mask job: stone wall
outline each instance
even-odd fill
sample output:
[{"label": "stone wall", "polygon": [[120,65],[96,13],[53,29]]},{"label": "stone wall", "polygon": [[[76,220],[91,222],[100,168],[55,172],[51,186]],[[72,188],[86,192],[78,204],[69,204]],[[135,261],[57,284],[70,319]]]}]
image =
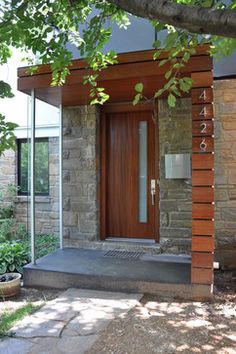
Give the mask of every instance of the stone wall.
[{"label": "stone wall", "polygon": [[216,259],[223,265],[232,266],[236,266],[236,79],[214,81],[215,120],[215,222],[216,244]]},{"label": "stone wall", "polygon": [[192,196],[191,189],[191,180],[175,179],[165,179],[165,154],[170,154],[191,153],[192,142],[191,129],[191,103],[190,99],[179,99],[174,109],[169,108],[166,100],[159,100],[158,111],[159,133],[160,165],[160,242],[164,251],[171,252],[189,252],[191,245],[191,200]]},{"label": "stone wall", "polygon": [[16,155],[15,151],[11,150],[7,150],[4,154],[0,159],[0,189],[2,185],[3,186],[7,186],[8,183],[15,184],[16,182]]},{"label": "stone wall", "polygon": [[63,209],[64,236],[66,245],[78,245],[85,241],[94,241],[98,239],[98,227],[97,190],[96,146],[97,116],[97,108],[93,106],[82,106],[78,107],[64,107],[63,112],[63,198],[64,202]]},{"label": "stone wall", "polygon": [[[58,159],[58,138],[49,137],[49,142],[49,196],[36,196],[35,211],[36,209],[36,233],[45,233],[58,234],[59,228],[59,180],[58,174],[59,170]],[[9,183],[17,184],[17,152],[10,150],[5,153],[5,155],[0,160],[0,185],[5,186]],[[30,208],[29,197],[20,195],[15,198],[14,205],[14,214],[18,222],[23,223],[27,229],[29,229],[30,217]]]}]

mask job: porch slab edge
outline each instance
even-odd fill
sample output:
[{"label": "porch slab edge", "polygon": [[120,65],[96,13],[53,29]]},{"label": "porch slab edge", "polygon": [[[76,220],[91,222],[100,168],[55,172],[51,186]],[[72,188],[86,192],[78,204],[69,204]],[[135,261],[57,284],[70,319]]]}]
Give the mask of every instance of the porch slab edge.
[{"label": "porch slab edge", "polygon": [[24,286],[28,287],[43,288],[68,289],[72,287],[84,289],[108,291],[135,293],[143,293],[153,295],[190,300],[201,301],[206,301],[211,299],[213,295],[212,287],[211,285],[191,284],[181,284],[165,283],[149,282],[125,279],[119,279],[107,276],[96,276],[76,274],[70,274],[61,272],[37,270],[36,269],[24,268]]}]

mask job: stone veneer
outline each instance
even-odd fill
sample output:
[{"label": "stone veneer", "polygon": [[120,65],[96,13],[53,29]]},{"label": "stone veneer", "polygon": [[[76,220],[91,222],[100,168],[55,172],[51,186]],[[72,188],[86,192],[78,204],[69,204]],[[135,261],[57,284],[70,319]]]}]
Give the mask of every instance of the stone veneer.
[{"label": "stone veneer", "polygon": [[85,241],[94,241],[98,239],[98,222],[97,199],[97,174],[96,151],[97,121],[97,108],[93,106],[81,106],[79,107],[64,107],[63,110],[63,218],[65,243],[68,245],[77,245]]},{"label": "stone veneer", "polygon": [[192,203],[191,180],[175,179],[165,179],[165,154],[174,154],[191,153],[192,146],[191,123],[191,103],[190,99],[179,99],[174,109],[169,108],[166,100],[159,100],[158,109],[159,138],[160,180],[160,242],[163,249],[169,252],[186,252],[190,251],[191,243],[191,217]]},{"label": "stone veneer", "polygon": [[216,259],[219,260],[221,265],[233,266],[236,267],[236,79],[214,81],[215,120],[215,223],[216,245]]}]

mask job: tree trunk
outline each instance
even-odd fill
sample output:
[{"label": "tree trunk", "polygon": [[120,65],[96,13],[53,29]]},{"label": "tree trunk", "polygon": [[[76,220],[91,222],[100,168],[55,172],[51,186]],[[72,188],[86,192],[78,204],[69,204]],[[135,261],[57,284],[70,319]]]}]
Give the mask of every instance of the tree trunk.
[{"label": "tree trunk", "polygon": [[126,0],[107,0],[111,3],[115,5],[119,8],[131,14],[152,20],[158,20],[162,22],[193,33],[216,35],[231,38],[236,38],[236,10],[219,10],[175,3],[168,0],[132,0],[134,1]]}]

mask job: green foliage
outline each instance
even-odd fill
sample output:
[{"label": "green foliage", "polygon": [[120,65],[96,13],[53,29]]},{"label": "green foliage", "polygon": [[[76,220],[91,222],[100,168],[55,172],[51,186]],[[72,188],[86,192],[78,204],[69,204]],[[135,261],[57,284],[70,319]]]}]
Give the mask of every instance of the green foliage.
[{"label": "green foliage", "polygon": [[[71,1],[65,0],[57,1],[39,0],[15,1],[3,0],[1,4],[0,21],[0,64],[6,63],[11,54],[10,47],[19,48],[27,54],[26,58],[29,63],[33,64],[32,56],[37,55],[39,63],[51,65],[52,73],[52,85],[62,85],[70,71],[72,55],[67,45],[69,41],[76,46],[80,54],[87,62],[88,73],[84,79],[84,83],[90,85],[90,103],[95,104],[103,104],[109,97],[102,87],[98,87],[97,83],[100,72],[109,66],[117,62],[117,55],[113,50],[105,52],[104,47],[109,41],[111,37],[111,27],[114,23],[124,30],[129,24],[129,19],[127,14],[108,0],[89,0]],[[180,73],[181,68],[188,62],[197,45],[205,43],[211,43],[210,53],[215,56],[229,55],[236,47],[236,40],[231,38],[221,38],[217,36],[201,34],[201,26],[199,26],[199,34],[194,34],[161,22],[154,18],[151,23],[155,30],[157,35],[153,45],[156,50],[154,60],[158,60],[162,50],[169,51],[169,59],[162,60],[159,65],[167,65],[165,77],[166,81],[165,86],[152,95],[158,97],[164,93],[169,97],[169,103],[174,104],[173,96],[178,97],[187,92],[191,87],[187,81],[183,83]],[[191,6],[195,5],[199,7],[199,14],[201,8],[228,9],[236,10],[236,1],[224,1],[175,0],[174,2]],[[0,88],[0,96],[7,97],[11,94],[8,86],[1,81]],[[11,133],[6,143],[3,136],[0,153],[13,144]],[[145,98],[140,90],[135,92],[134,104]],[[164,30],[168,32],[164,42],[157,36]],[[37,70],[35,64],[31,71]],[[6,130],[12,130],[9,125]],[[183,57],[179,58],[182,51]]]},{"label": "green foliage", "polygon": [[27,247],[22,243],[12,242],[14,243],[6,242],[1,244],[0,245],[0,274],[3,274],[7,272],[12,272],[16,271],[17,272],[22,273],[22,270],[23,266],[29,262]]},{"label": "green foliage", "polygon": [[9,183],[8,185],[4,187],[0,185],[0,239],[1,241],[2,228],[2,224],[5,220],[2,219],[8,219],[13,217],[13,201],[17,191],[17,187],[13,184]]},{"label": "green foliage", "polygon": [[27,303],[21,307],[13,311],[5,311],[1,314],[0,321],[0,338],[4,337],[8,335],[9,336],[8,332],[11,327],[18,321],[19,321],[24,317],[27,315],[31,314],[37,310],[42,306],[40,305],[35,305],[30,302]]},{"label": "green foliage", "polygon": [[10,98],[14,97],[13,93],[12,93],[10,85],[1,80],[0,81],[0,98]]},{"label": "green foliage", "polygon": [[[49,150],[48,152],[49,146],[48,141],[44,140],[36,140],[35,145],[35,192],[39,194],[47,194],[49,189]],[[29,153],[30,145],[26,142],[21,142],[20,157],[21,169],[20,192],[27,193],[28,189],[28,180],[29,182],[28,173],[28,169]]]},{"label": "green foliage", "polygon": [[11,218],[7,218],[0,220],[0,243],[2,242],[11,241],[22,240],[26,238],[26,232],[24,224],[17,222],[15,218],[13,217],[9,217]]},{"label": "green foliage", "polygon": [[[15,149],[15,139],[14,130],[18,125],[14,123],[8,122],[6,122],[5,118],[1,113],[0,115],[0,156],[3,155],[5,150],[11,149]],[[0,90],[0,96],[1,94],[1,88]]]},{"label": "green foliage", "polygon": [[37,234],[35,240],[36,258],[40,258],[44,256],[57,250],[59,245],[59,241],[57,236],[52,234]]}]

